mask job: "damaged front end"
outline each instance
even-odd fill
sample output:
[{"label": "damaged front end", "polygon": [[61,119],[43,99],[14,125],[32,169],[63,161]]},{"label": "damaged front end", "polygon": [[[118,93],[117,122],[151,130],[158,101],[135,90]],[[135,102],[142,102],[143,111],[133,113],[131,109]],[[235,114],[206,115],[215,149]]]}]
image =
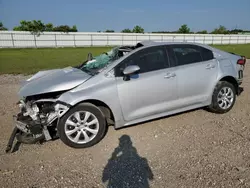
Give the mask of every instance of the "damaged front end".
[{"label": "damaged front end", "polygon": [[57,69],[42,71],[40,71],[22,83],[20,88],[18,94],[21,99],[18,103],[20,110],[18,114],[13,117],[14,124],[14,128],[8,143],[6,150],[8,153],[11,149],[15,138],[20,142],[29,144],[44,140],[50,140],[57,137],[57,124],[60,117],[66,113],[69,108],[69,105],[59,101],[58,99],[63,93],[67,92],[88,80],[92,76],[78,69],[70,67],[67,67],[62,69]]},{"label": "damaged front end", "polygon": [[15,137],[18,142],[22,143],[31,144],[38,142],[47,141],[58,137],[57,132],[57,126],[59,118],[63,116],[68,110],[70,106],[61,102],[57,100],[58,94],[60,97],[61,92],[57,92],[44,95],[39,95],[27,97],[23,100],[21,100],[16,104],[20,107],[20,112],[16,115],[13,116],[14,128],[8,143],[6,150],[7,153],[11,150]]}]

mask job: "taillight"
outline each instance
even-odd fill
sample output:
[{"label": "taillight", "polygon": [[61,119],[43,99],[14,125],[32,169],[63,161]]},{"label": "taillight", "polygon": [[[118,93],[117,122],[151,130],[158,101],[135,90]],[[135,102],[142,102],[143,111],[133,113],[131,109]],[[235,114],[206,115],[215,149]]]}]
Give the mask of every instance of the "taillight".
[{"label": "taillight", "polygon": [[245,65],[246,61],[246,59],[243,55],[242,58],[237,61],[237,64],[241,65]]}]

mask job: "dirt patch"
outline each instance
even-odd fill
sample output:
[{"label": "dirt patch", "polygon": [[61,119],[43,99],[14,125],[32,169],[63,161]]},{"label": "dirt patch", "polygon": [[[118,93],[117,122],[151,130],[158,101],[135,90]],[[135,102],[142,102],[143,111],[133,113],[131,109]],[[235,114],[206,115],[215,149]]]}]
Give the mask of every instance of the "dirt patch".
[{"label": "dirt patch", "polygon": [[245,91],[239,96],[233,109],[226,114],[221,115],[210,113],[204,110],[196,110],[115,131],[111,126],[106,136],[97,146],[86,149],[73,149],[66,146],[59,140],[48,142],[41,145],[21,145],[17,152],[9,154],[3,153],[12,129],[11,115],[19,111],[15,105],[18,99],[16,94],[19,87],[19,82],[27,78],[23,76],[0,75],[0,124],[1,128],[0,147],[0,181],[1,187],[104,187],[108,184],[123,187],[130,181],[135,188],[144,185],[154,187],[250,187],[250,96],[250,67],[247,61],[243,86]]}]

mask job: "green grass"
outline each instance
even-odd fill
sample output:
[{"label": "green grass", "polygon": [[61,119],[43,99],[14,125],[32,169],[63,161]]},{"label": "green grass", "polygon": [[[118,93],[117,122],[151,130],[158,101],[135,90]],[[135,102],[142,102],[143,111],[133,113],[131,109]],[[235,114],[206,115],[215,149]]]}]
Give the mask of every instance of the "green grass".
[{"label": "green grass", "polygon": [[250,59],[250,44],[234,44],[230,45],[214,45],[212,46],[222,50],[235,53],[241,55],[245,56],[245,57]]},{"label": "green grass", "polygon": [[[69,66],[73,66],[77,65],[86,60],[88,52],[91,52],[94,56],[106,51],[110,50],[110,47],[87,47],[85,48],[63,48],[29,49],[0,49],[0,74],[31,74],[36,72],[40,70],[59,68]],[[246,57],[250,58],[250,44],[244,44],[240,45],[218,45],[214,47],[227,51],[236,53],[241,55],[245,55]]]},{"label": "green grass", "polygon": [[90,47],[88,48],[54,48],[47,49],[49,48],[43,49],[0,49],[0,74],[29,74],[34,73],[40,70],[59,68],[69,66],[74,66],[79,64],[86,60],[88,52],[91,52],[94,56],[107,51],[111,48],[105,47]]}]

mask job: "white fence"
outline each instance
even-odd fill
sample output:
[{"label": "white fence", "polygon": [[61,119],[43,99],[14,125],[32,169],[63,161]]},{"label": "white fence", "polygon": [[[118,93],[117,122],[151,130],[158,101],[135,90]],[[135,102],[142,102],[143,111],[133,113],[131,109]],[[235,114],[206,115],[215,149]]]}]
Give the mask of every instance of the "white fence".
[{"label": "white fence", "polygon": [[170,41],[168,42],[176,41],[180,42],[184,41],[191,42],[195,42],[207,44],[239,44],[250,43],[250,35],[228,35],[196,34],[155,34],[147,33],[143,34],[129,33],[89,33],[83,32],[71,33],[49,32],[45,32],[40,34],[40,36],[34,35],[29,32],[7,31],[0,31],[0,48],[31,48],[54,47],[73,47],[96,46],[104,46],[127,45],[133,45],[140,41],[146,40],[161,41]]}]

